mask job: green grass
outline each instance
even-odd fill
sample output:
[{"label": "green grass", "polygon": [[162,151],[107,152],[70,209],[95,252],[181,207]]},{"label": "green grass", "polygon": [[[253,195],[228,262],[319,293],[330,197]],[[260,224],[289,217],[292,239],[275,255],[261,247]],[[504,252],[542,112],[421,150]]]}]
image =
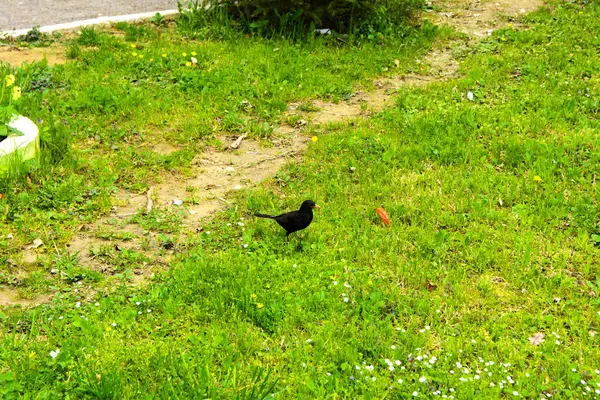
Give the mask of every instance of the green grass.
[{"label": "green grass", "polygon": [[[138,288],[120,284],[94,291],[90,281],[63,286],[51,305],[28,311],[5,309],[1,314],[0,377],[4,398],[263,398],[268,391],[276,398],[389,398],[436,397],[457,398],[593,398],[600,388],[597,325],[599,321],[598,242],[600,211],[597,205],[599,81],[600,6],[565,3],[524,17],[531,28],[525,31],[502,30],[476,44],[461,64],[464,78],[399,92],[395,106],[365,120],[313,130],[319,140],[311,145],[302,163],[289,165],[276,179],[238,196],[241,206],[215,217],[200,234],[188,238],[168,271],[157,274],[152,285]],[[212,61],[214,86],[202,83],[206,72],[191,72],[172,59],[168,76],[154,74],[150,64],[135,85],[121,76],[140,74],[148,58],[158,59],[160,45],[143,45],[144,60],[133,61],[125,44],[101,44],[97,50],[86,50],[81,60],[52,72],[70,89],[47,94],[59,112],[56,122],[71,114],[78,168],[33,184],[33,195],[16,187],[7,204],[17,209],[0,231],[25,230],[44,224],[72,229],[73,223],[56,210],[72,207],[83,221],[106,209],[113,186],[131,188],[138,178],[152,176],[146,167],[118,172],[130,157],[160,170],[171,168],[150,155],[142,155],[126,141],[142,141],[149,124],[181,124],[169,134],[185,143],[187,134],[198,140],[204,135],[187,128],[225,115],[225,110],[259,122],[276,123],[286,103],[316,96],[343,97],[352,87],[383,71],[389,48],[309,48],[254,39],[238,44],[222,42],[193,46],[182,43],[171,54],[195,51]],[[308,197],[322,205],[309,229],[288,242],[277,225],[247,218],[252,211],[273,212],[297,206]],[[383,205],[393,222],[384,228],[372,209]],[[249,116],[234,109],[245,98],[255,106]],[[75,260],[64,259],[70,277],[83,272]],[[99,194],[79,192],[92,175]],[[222,118],[216,130],[236,127],[235,119]],[[233,86],[251,71],[257,84]],[[546,335],[539,347],[527,340],[539,331]],[[122,262],[141,262],[139,254],[129,253]],[[167,230],[176,228],[175,219],[163,219]],[[150,103],[149,109],[133,106],[141,98]],[[118,143],[123,149],[111,153],[109,143]],[[400,59],[408,69],[410,51]],[[104,117],[102,106],[111,110],[111,118]],[[118,72],[106,76],[103,65]],[[310,65],[311,74],[297,75]],[[58,348],[56,359],[48,354]]]},{"label": "green grass", "polygon": [[[31,172],[29,180],[0,180],[0,193],[4,193],[6,207],[0,208],[0,221],[10,223],[0,226],[0,238],[16,229],[20,232],[6,249],[0,249],[0,258],[29,243],[39,235],[44,242],[66,243],[78,225],[93,220],[110,209],[112,195],[118,188],[140,193],[169,174],[185,174],[193,157],[207,145],[215,133],[246,132],[252,137],[266,137],[278,126],[289,102],[315,97],[338,99],[350,95],[356,86],[367,85],[372,77],[390,69],[395,59],[403,60],[399,71],[410,69],[413,58],[427,51],[439,31],[431,24],[406,32],[405,37],[385,46],[367,44],[361,47],[344,47],[334,40],[320,39],[303,44],[286,41],[240,38],[234,42],[197,41],[186,39],[171,25],[160,29],[150,24],[137,26],[118,24],[116,28],[122,35],[86,28],[67,45],[67,54],[75,60],[64,65],[49,67],[42,63],[14,71],[25,90],[21,112],[40,124],[45,158],[38,169]],[[180,146],[179,151],[168,155],[155,154],[148,143],[165,142]],[[197,59],[197,66],[189,65],[192,56]],[[77,219],[65,217],[66,212],[77,215]],[[75,151],[66,151],[72,145]]]}]

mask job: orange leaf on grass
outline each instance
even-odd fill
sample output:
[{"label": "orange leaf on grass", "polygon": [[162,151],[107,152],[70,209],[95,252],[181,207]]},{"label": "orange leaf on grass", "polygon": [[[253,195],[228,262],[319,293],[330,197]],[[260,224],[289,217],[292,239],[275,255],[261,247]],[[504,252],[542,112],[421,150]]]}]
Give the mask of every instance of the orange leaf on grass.
[{"label": "orange leaf on grass", "polygon": [[386,211],[382,208],[375,208],[374,212],[375,211],[381,219],[383,223],[383,224],[387,226],[391,221]]}]

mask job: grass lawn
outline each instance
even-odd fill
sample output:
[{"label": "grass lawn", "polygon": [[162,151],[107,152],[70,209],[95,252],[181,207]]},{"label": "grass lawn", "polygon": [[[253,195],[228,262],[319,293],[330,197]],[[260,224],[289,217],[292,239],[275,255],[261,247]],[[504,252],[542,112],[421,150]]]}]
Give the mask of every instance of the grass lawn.
[{"label": "grass lawn", "polygon": [[[263,398],[268,394],[276,398],[595,398],[600,393],[599,304],[600,209],[598,205],[600,81],[600,4],[552,1],[549,8],[522,17],[527,29],[502,29],[474,44],[428,24],[384,45],[345,46],[326,40],[304,44],[247,38],[231,41],[189,41],[169,27],[119,25],[123,35],[86,30],[66,48],[73,62],[54,67],[36,65],[15,71],[26,90],[24,112],[41,123],[50,158],[26,179],[0,182],[0,266],[0,285],[22,288],[23,293],[56,293],[51,304],[25,310],[5,307],[0,312],[0,395],[9,398]],[[400,90],[393,106],[368,118],[326,126],[308,126],[304,134],[317,136],[299,163],[289,164],[276,178],[234,196],[235,206],[207,221],[202,232],[179,240],[169,269],[157,274],[149,286],[128,285],[127,270],[143,260],[128,257],[121,281],[108,280],[99,273],[87,272],[64,248],[81,225],[95,220],[111,209],[111,197],[117,190],[142,191],[172,172],[184,176],[192,158],[214,140],[214,132],[249,132],[253,138],[268,138],[279,124],[290,122],[286,105],[314,98],[346,99],[358,88],[371,88],[374,76],[412,71],[436,38],[456,46],[461,64],[461,78]],[[307,197],[321,205],[310,228],[289,241],[272,221],[247,218],[254,211],[270,213],[297,207]],[[38,236],[46,243],[48,256],[24,275],[7,261]],[[164,215],[138,215],[149,230],[176,229],[178,220]],[[167,156],[154,153],[145,144],[164,139],[182,145],[180,150]],[[385,228],[372,209],[383,206],[393,222]],[[54,267],[73,272],[64,279],[50,273]],[[186,65],[195,56],[198,65]]]}]

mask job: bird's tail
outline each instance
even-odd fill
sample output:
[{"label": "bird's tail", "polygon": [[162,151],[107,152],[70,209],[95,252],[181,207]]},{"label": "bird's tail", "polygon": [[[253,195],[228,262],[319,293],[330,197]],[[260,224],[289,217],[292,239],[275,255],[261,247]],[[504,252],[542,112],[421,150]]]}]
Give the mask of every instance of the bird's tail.
[{"label": "bird's tail", "polygon": [[259,213],[254,214],[255,217],[264,218],[272,219],[276,217],[273,216]]}]

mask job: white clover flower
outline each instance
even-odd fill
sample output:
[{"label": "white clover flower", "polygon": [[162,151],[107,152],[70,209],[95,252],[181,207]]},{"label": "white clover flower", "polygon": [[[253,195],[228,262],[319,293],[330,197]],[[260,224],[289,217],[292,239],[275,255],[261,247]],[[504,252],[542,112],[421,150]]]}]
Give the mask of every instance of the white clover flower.
[{"label": "white clover flower", "polygon": [[419,382],[424,383],[426,382],[426,378],[424,377],[420,377],[419,380]]},{"label": "white clover flower", "polygon": [[80,308],[81,307],[81,303],[80,302],[76,302],[75,306],[76,308]]},{"label": "white clover flower", "polygon": [[58,355],[60,353],[60,349],[57,348],[56,350],[52,351],[51,350],[49,354],[52,359],[55,359]]}]

